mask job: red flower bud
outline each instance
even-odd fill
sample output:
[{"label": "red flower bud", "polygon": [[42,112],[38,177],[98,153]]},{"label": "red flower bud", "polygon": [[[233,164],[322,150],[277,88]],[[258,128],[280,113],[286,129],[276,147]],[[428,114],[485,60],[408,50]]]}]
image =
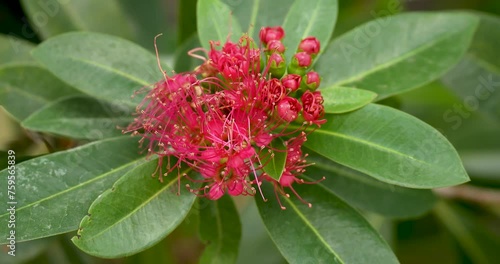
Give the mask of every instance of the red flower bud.
[{"label": "red flower bud", "polygon": [[280,68],[285,66],[285,60],[282,54],[278,53],[274,53],[270,55],[268,60],[271,66],[271,68]]},{"label": "red flower bud", "polygon": [[268,44],[266,51],[270,53],[276,52],[280,53],[284,53],[285,51],[285,47],[281,41],[279,40],[271,40]]},{"label": "red flower bud", "polygon": [[313,71],[309,71],[302,79],[303,84],[309,89],[314,91],[315,90],[319,87],[321,80],[321,79],[318,73]]},{"label": "red flower bud", "polygon": [[303,114],[304,120],[317,124],[322,124],[326,122],[326,120],[318,120],[324,116],[323,98],[319,91],[312,92],[308,90],[302,95],[301,99],[303,107]]},{"label": "red flower bud", "polygon": [[314,37],[307,37],[300,42],[298,49],[299,52],[305,52],[311,55],[315,55],[319,53],[320,51],[320,43],[318,39]]},{"label": "red flower bud", "polygon": [[311,65],[312,61],[311,57],[308,53],[304,52],[299,52],[294,55],[293,60],[296,61],[297,64],[296,65],[300,67],[308,67]]},{"label": "red flower bud", "polygon": [[260,39],[263,43],[267,45],[271,40],[281,40],[284,36],[285,34],[283,28],[279,26],[275,26],[277,27],[265,27],[261,28],[259,35]]},{"label": "red flower bud", "polygon": [[287,122],[290,122],[295,120],[298,116],[298,114],[302,108],[302,107],[297,99],[290,97],[285,97],[285,98],[281,100],[278,104],[277,108],[278,110],[278,114],[281,118]]},{"label": "red flower bud", "polygon": [[289,172],[284,172],[280,178],[279,181],[280,185],[284,187],[289,187],[294,183],[296,179],[294,175]]},{"label": "red flower bud", "polygon": [[292,60],[288,68],[288,72],[293,74],[304,75],[307,69],[311,66],[312,62],[312,60],[311,55],[310,55],[305,52],[300,52],[295,54],[292,58]]},{"label": "red flower bud", "polygon": [[269,72],[274,76],[272,77],[280,78],[285,73],[286,69],[286,65],[285,60],[283,54],[279,53],[274,53],[269,56],[268,63],[270,63],[270,65]]},{"label": "red flower bud", "polygon": [[217,200],[220,198],[224,195],[224,192],[222,184],[218,183],[215,183],[210,189],[207,197],[212,200]]},{"label": "red flower bud", "polygon": [[242,182],[237,180],[233,180],[235,181],[230,182],[227,187],[228,189],[228,193],[232,196],[237,196],[241,194],[242,194],[243,190],[244,190],[244,186]]},{"label": "red flower bud", "polygon": [[282,78],[281,81],[283,85],[286,89],[290,89],[292,92],[297,90],[299,88],[301,80],[301,76],[296,74],[288,74]]}]

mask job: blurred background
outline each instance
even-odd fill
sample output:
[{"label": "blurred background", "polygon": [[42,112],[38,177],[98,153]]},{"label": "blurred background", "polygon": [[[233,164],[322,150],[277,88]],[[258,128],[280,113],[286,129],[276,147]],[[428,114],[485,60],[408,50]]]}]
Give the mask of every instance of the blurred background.
[{"label": "blurred background", "polygon": [[[365,214],[374,227],[379,230],[393,248],[402,263],[500,263],[500,157],[500,91],[487,100],[490,114],[481,107],[474,109],[465,108],[458,125],[445,117],[446,113],[465,104],[463,88],[454,86],[454,78],[445,77],[421,88],[385,100],[381,102],[409,113],[432,125],[447,137],[457,149],[472,180],[468,185],[436,190],[436,194],[442,198],[432,211],[416,219],[391,219],[370,213]],[[159,0],[141,1],[127,0],[105,1],[61,0],[63,12],[56,11],[52,5],[41,6],[34,3],[52,1],[26,1],[2,0],[0,4],[0,33],[6,36],[15,36],[35,45],[48,37],[74,30],[90,30],[115,35],[134,41],[150,51],[154,51],[153,39],[156,34],[164,33],[158,44],[160,56],[178,71],[189,70],[190,60],[184,52],[197,45],[196,34],[196,0]],[[179,228],[162,242],[150,249],[131,257],[114,260],[104,260],[89,256],[76,249],[69,240],[72,234],[19,244],[19,255],[14,259],[0,253],[0,263],[196,263],[203,246],[196,234],[196,216],[192,215]],[[340,0],[340,10],[334,37],[339,35],[367,21],[394,13],[389,11],[396,7],[397,12],[429,10],[473,10],[500,17],[500,0]],[[77,143],[68,140],[26,131],[0,106],[0,158],[9,149],[16,149],[18,160],[68,148]],[[286,263],[269,239],[253,204],[247,200],[239,201],[243,225],[243,236],[238,263]],[[500,78],[500,57],[492,57],[492,65],[497,68],[496,78]],[[492,32],[489,40],[497,43],[500,51],[500,31]],[[224,0],[230,6],[234,6],[246,0]],[[63,22],[52,24],[54,17]],[[0,85],[0,96],[4,96]]]}]

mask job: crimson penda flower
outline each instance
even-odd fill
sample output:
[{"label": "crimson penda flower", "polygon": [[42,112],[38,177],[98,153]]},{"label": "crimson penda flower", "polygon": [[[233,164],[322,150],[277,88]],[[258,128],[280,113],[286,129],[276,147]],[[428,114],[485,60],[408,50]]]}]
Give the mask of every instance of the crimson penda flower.
[{"label": "crimson penda flower", "polygon": [[[203,60],[195,70],[168,76],[154,84],[137,107],[135,120],[123,132],[141,136],[140,142],[150,155],[159,156],[159,168],[165,165],[166,171],[159,171],[159,178],[173,174],[204,183],[202,187],[196,189],[186,186],[192,193],[215,201],[225,194],[235,196],[260,194],[265,199],[260,189],[262,182],[267,181],[273,183],[280,206],[279,194],[288,197],[287,189],[308,205],[294,189],[292,185],[305,183],[300,177],[308,165],[306,159],[307,155],[302,153],[302,145],[307,139],[308,127],[317,127],[325,122],[322,95],[318,89],[320,77],[317,73],[309,70],[314,52],[319,51],[319,43],[312,37],[302,41],[290,65],[301,70],[286,74],[287,66],[283,54],[286,48],[281,41],[286,34],[280,26],[262,28],[260,34],[261,48],[247,35],[242,36],[237,43],[228,40],[222,44],[217,41],[211,41],[209,50],[198,48],[189,53],[195,57]],[[286,161],[281,175],[269,175],[266,171],[266,166],[275,156],[286,153]],[[179,173],[180,166],[187,166],[200,174],[200,179],[192,179],[189,175]],[[282,144],[283,148],[277,148],[275,144]],[[307,87],[302,89],[303,81]],[[196,53],[203,52],[203,56]]]}]

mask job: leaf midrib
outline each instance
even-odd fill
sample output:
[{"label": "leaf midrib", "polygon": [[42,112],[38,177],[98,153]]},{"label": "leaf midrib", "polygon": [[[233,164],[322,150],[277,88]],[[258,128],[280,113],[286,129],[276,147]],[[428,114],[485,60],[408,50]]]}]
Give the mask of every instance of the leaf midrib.
[{"label": "leaf midrib", "polygon": [[[92,236],[86,238],[87,241],[96,239],[110,229],[115,227],[116,226],[120,223],[124,221],[134,214],[162,193],[173,184],[177,182],[177,178],[172,177],[170,183],[166,184],[156,192],[147,199],[140,204],[133,210],[124,216],[119,219],[115,222],[107,227],[96,234]],[[182,173],[180,171],[179,174],[180,175],[186,174],[191,171],[190,167],[189,169],[184,170]],[[90,209],[88,214],[92,214]],[[84,235],[82,233],[82,239]]]},{"label": "leaf midrib", "polygon": [[259,7],[260,3],[260,0],[254,0],[254,3],[252,7],[252,11],[250,20],[249,27],[247,31],[249,36],[251,37],[253,34],[254,29]]},{"label": "leaf midrib", "polygon": [[392,60],[377,65],[373,68],[343,80],[341,80],[331,84],[330,85],[334,86],[338,86],[353,83],[359,81],[368,76],[388,68],[394,66],[403,61],[433,46],[437,43],[445,40],[450,37],[461,33],[461,31],[456,31],[448,34],[442,34],[441,37],[436,38],[435,41],[430,41],[422,44],[414,49],[408,51],[404,53]]},{"label": "leaf midrib", "polygon": [[[430,164],[425,161],[418,159],[400,152],[369,141],[367,141],[363,139],[350,136],[327,130],[323,129],[315,129],[314,134],[320,133],[340,138],[344,138],[345,139],[353,142],[357,142],[359,144],[364,144],[373,147],[374,149],[378,149],[386,153],[393,153],[400,156],[404,157],[406,159],[413,160],[426,165],[434,167],[434,165]],[[290,125],[289,128],[293,128],[297,129],[300,128],[294,125]]]},{"label": "leaf midrib", "polygon": [[316,236],[321,243],[342,263],[345,263],[342,259],[330,246],[323,238],[318,231],[309,221],[306,216],[302,214],[302,213],[291,200],[292,199],[285,199],[286,203],[288,203],[302,220],[306,225],[308,227],[309,227]]},{"label": "leaf midrib", "polygon": [[[71,191],[75,190],[81,187],[103,178],[109,175],[110,174],[117,172],[133,164],[142,159],[145,159],[142,157],[133,160],[121,166],[104,173],[97,177],[95,177],[89,180],[73,186],[70,188],[64,189],[63,191],[53,194],[42,199],[23,206],[16,210],[17,212],[21,210],[26,209],[36,204],[38,204],[64,194]],[[8,215],[8,213],[6,214],[0,215],[0,218],[6,215]]]},{"label": "leaf midrib", "polygon": [[[216,218],[217,229],[218,239],[217,238],[218,242],[216,248],[216,252],[221,252],[222,251],[223,243],[223,235],[222,228],[223,226],[221,220],[220,210],[219,206],[219,202],[215,202]],[[221,256],[219,255],[221,254],[217,253],[216,256]],[[216,261],[215,263],[217,263]]]},{"label": "leaf midrib", "polygon": [[[67,123],[74,123],[72,122],[67,122],[70,121],[83,121],[90,120],[105,121],[107,120],[119,122],[126,121],[131,121],[134,119],[131,117],[122,116],[120,117],[82,117],[68,118],[52,119],[46,118],[48,119],[36,122],[28,120],[23,121],[22,125],[24,128],[27,122],[28,124],[28,128],[32,125],[42,125],[56,123],[64,122]],[[34,116],[35,120],[36,120],[37,116]]]},{"label": "leaf midrib", "polygon": [[317,5],[315,7],[313,13],[309,15],[313,19],[310,19],[308,24],[303,34],[301,39],[303,39],[309,36],[309,31],[310,33],[313,24],[315,24],[315,23],[318,18],[317,13],[318,15],[320,4],[318,3],[323,1],[321,0],[319,0]]},{"label": "leaf midrib", "polygon": [[[25,91],[22,87],[15,85],[9,84],[11,85],[6,86],[5,85],[3,89],[0,89],[0,94],[2,94],[6,93],[10,91],[11,92],[18,93],[28,98],[38,102],[42,104],[45,103],[49,103],[50,101],[50,99],[42,96],[41,95]],[[6,92],[1,92],[4,91]]]},{"label": "leaf midrib", "polygon": [[110,66],[99,63],[78,57],[72,56],[63,56],[61,57],[66,58],[77,61],[100,68],[109,72],[114,73],[125,78],[133,81],[140,85],[145,86],[151,85],[147,81],[140,79],[121,70],[119,70],[115,68],[110,67]]}]

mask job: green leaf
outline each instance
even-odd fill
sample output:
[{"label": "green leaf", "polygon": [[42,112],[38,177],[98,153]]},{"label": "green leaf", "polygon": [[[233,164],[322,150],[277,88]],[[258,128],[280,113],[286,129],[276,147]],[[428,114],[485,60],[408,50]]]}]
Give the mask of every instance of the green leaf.
[{"label": "green leaf", "polygon": [[377,97],[376,93],[366,90],[353,88],[341,87],[326,87],[320,89],[321,93],[324,99],[323,105],[326,113],[335,113],[333,114],[343,113],[355,110],[364,106],[373,101]]},{"label": "green leaf", "polygon": [[312,36],[316,37],[323,45],[329,41],[336,23],[338,10],[338,5],[337,0],[315,0],[303,1],[297,0],[291,7],[283,23],[283,28],[285,31],[285,38],[283,39],[283,43],[287,49],[285,52],[285,58],[288,64],[290,62],[292,57],[296,51],[301,40],[307,37]]},{"label": "green leaf", "polygon": [[406,188],[385,183],[377,180],[365,174],[333,162],[326,159],[310,151],[304,150],[309,154],[307,161],[315,164],[306,168],[305,176],[311,180],[319,180],[324,176],[326,179],[318,183],[331,191],[354,207],[364,210],[374,212],[385,217],[396,218],[409,218],[419,216],[431,210],[436,201],[436,197],[431,190],[413,189]]},{"label": "green leaf", "polygon": [[444,136],[430,126],[410,115],[386,106],[371,104],[356,111],[341,115],[326,115],[328,122],[309,135],[305,145],[320,154],[334,161],[369,175],[381,181],[410,188],[434,188],[454,185],[463,183],[469,180],[458,155],[453,147]]},{"label": "green leaf", "polygon": [[232,199],[229,195],[225,195],[218,200],[212,202],[200,209],[200,236],[207,244],[202,256],[201,255],[200,263],[233,263],[236,261],[238,254],[238,250],[241,237],[241,224],[239,218],[238,212]]},{"label": "green leaf", "polygon": [[269,153],[262,152],[260,159],[265,165],[262,170],[272,178],[278,181],[281,177],[283,173],[286,163],[287,153],[285,145],[281,139],[275,139],[271,144],[271,148],[275,150]]},{"label": "green leaf", "polygon": [[[54,75],[78,89],[92,96],[112,102],[116,104],[134,107],[141,101],[141,95],[131,99],[134,92],[146,86],[152,85],[163,78],[162,74],[157,65],[156,57],[145,49],[131,42],[112,36],[95,33],[77,32],[60,35],[44,42],[33,51],[33,56],[50,70]],[[170,69],[164,66],[164,70],[169,73]]]},{"label": "green leaf", "polygon": [[258,34],[261,28],[261,27],[282,25],[288,12],[294,1],[286,0],[265,1],[263,0],[247,0],[243,1],[223,0],[230,8],[234,16],[242,27],[254,40],[258,41],[259,37]]},{"label": "green leaf", "polygon": [[271,263],[269,264],[277,263],[282,264],[287,263],[271,239],[259,214],[254,197],[248,197],[249,200],[245,206],[240,206],[241,219],[242,223],[242,237],[239,249],[238,258],[236,262],[238,264]]},{"label": "green leaf", "polygon": [[453,69],[443,77],[444,83],[457,95],[463,100],[462,105],[468,112],[478,111],[491,120],[500,125],[500,107],[498,107],[500,100],[500,93],[496,92],[500,86],[500,62],[498,59],[500,55],[499,47],[500,43],[500,17],[481,13],[471,13],[480,19],[480,24],[469,49],[460,63]]},{"label": "green leaf", "polygon": [[62,82],[45,69],[41,67],[33,65],[9,65],[0,68],[0,103],[13,117],[19,121],[23,120],[31,114],[48,103],[65,96],[79,94],[80,92]]},{"label": "green leaf", "polygon": [[[186,185],[185,181],[178,182],[176,171],[160,182],[156,177],[152,177],[156,172],[158,165],[158,160],[154,159],[131,170],[115,183],[112,188],[107,190],[94,201],[89,210],[89,214],[82,219],[77,235],[71,239],[78,248],[91,255],[107,258],[115,258],[132,255],[154,245],[176,228],[186,216],[197,197],[177,184]],[[188,173],[189,169],[185,169],[179,174]],[[181,195],[176,195],[179,190]]]},{"label": "green leaf", "polygon": [[[312,203],[311,208],[301,202],[295,197],[287,198],[281,197],[283,204],[287,209],[282,211],[277,201],[273,200],[265,202],[259,197],[255,198],[262,218],[271,237],[285,258],[291,263],[399,263],[388,245],[361,215],[331,192],[318,185],[295,185],[294,187],[305,201]],[[270,184],[266,184],[262,186],[265,197],[275,197]]]},{"label": "green leaf", "polygon": [[456,13],[406,13],[399,15],[380,18],[362,25],[336,39],[329,44],[322,57],[316,65],[318,73],[323,77],[322,84],[330,86],[346,86],[375,91],[380,99],[418,87],[437,79],[457,63],[467,49],[478,23],[478,19],[471,15]]},{"label": "green leaf", "polygon": [[[77,229],[79,221],[86,215],[88,207],[97,196],[112,185],[112,183],[142,160],[138,150],[137,138],[122,137],[99,141],[69,150],[38,157],[16,165],[16,238],[18,242],[36,239],[72,231]],[[0,222],[6,223],[10,215],[6,210],[7,203],[3,203],[0,207],[2,214],[0,214]],[[6,243],[8,229],[2,228],[0,232],[0,244]],[[8,170],[2,170],[0,174],[1,179],[7,179]],[[7,192],[0,192],[0,199],[7,201]]]},{"label": "green leaf", "polygon": [[74,97],[64,98],[54,102],[41,109],[24,120],[21,125],[26,128],[31,130],[52,133],[73,138],[92,139],[99,139],[121,135],[121,131],[118,127],[125,128],[132,120],[132,116],[129,108],[118,105],[114,105],[109,103],[84,96],[76,96]]},{"label": "green leaf", "polygon": [[177,44],[181,44],[185,42],[190,39],[192,35],[196,35],[196,25],[197,27],[196,18],[196,10],[197,0],[184,0],[178,2],[177,25]]},{"label": "green leaf", "polygon": [[202,45],[207,50],[210,48],[209,41],[219,41],[223,44],[229,37],[234,43],[241,37],[242,33],[241,28],[237,20],[232,19],[231,15],[231,11],[227,5],[218,0],[199,0],[197,4],[197,26],[199,38]]},{"label": "green leaf", "polygon": [[197,34],[194,34],[189,38],[176,49],[174,61],[175,61],[174,67],[176,72],[192,71],[202,63],[200,59],[192,57],[187,53],[191,50],[197,48],[201,46]]},{"label": "green leaf", "polygon": [[35,46],[31,43],[21,39],[13,35],[6,35],[0,34],[0,64],[21,63],[28,63],[35,62],[31,56],[30,52]]},{"label": "green leaf", "polygon": [[36,32],[43,38],[47,38],[70,31],[93,31],[111,34],[131,39],[133,36],[133,25],[124,14],[118,0],[113,0],[101,1],[97,0],[77,1],[63,1],[25,0],[21,1],[24,10]]},{"label": "green leaf", "polygon": [[479,220],[474,212],[462,208],[457,205],[443,201],[442,201],[437,204],[434,212],[439,219],[457,240],[466,253],[471,259],[473,263],[498,263],[498,248],[500,248],[500,240],[492,231],[485,228],[484,223]]}]

